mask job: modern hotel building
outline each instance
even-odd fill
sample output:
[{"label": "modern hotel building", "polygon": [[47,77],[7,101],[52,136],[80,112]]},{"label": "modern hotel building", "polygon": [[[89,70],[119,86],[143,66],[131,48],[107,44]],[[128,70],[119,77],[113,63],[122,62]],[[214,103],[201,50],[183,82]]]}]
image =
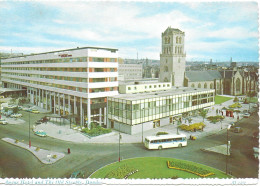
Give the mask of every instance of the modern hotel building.
[{"label": "modern hotel building", "polygon": [[78,48],[34,54],[2,59],[1,63],[2,71],[2,87],[7,88],[26,89],[28,97],[32,103],[60,115],[76,115],[81,118],[79,119],[82,126],[87,121],[97,121],[101,124],[106,124],[106,102],[108,96],[113,96],[118,94],[118,62],[118,49],[110,48],[86,47]]}]

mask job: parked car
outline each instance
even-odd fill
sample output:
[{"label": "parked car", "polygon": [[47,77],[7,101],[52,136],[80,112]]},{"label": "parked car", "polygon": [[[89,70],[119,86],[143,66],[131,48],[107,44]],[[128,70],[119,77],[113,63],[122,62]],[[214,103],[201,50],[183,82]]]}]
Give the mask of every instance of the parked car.
[{"label": "parked car", "polygon": [[258,105],[256,104],[253,105],[254,108],[258,108]]},{"label": "parked car", "polygon": [[34,123],[38,125],[42,123],[42,120],[38,120]]},{"label": "parked car", "polygon": [[34,113],[41,113],[36,109],[32,109],[31,112]]},{"label": "parked car", "polygon": [[249,118],[250,114],[248,113],[246,113],[242,116],[245,118]]},{"label": "parked car", "polygon": [[30,108],[26,108],[26,110],[24,111],[30,112],[33,110]]},{"label": "parked car", "polygon": [[45,132],[42,130],[37,130],[39,131],[35,131],[34,134],[41,137],[46,137],[47,136],[46,132]]},{"label": "parked car", "polygon": [[16,114],[12,114],[11,117],[17,118],[22,117],[22,114],[18,113]]},{"label": "parked car", "polygon": [[9,123],[4,119],[0,119],[0,124],[5,125]]}]

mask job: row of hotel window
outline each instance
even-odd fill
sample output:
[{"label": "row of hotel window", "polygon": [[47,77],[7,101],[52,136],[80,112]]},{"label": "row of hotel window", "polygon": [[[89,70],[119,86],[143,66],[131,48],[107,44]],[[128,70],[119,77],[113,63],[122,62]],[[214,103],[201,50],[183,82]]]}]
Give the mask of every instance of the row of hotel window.
[{"label": "row of hotel window", "polygon": [[[162,85],[158,85],[159,88],[161,88],[161,86],[163,87],[167,87],[165,86],[170,87],[170,84],[164,84]],[[152,85],[154,86],[150,85],[149,84],[149,88],[157,88],[157,85]],[[135,91],[137,88],[136,86],[134,87],[128,87],[128,90],[132,90],[130,89],[134,88]],[[144,86],[145,88],[146,90],[148,86]]]},{"label": "row of hotel window", "polygon": [[[58,84],[50,83],[35,81],[24,80],[20,79],[10,78],[10,80],[15,81],[17,81],[27,83],[38,85],[41,85],[51,87],[63,89],[71,90],[79,92],[83,92],[87,93],[87,88],[83,88],[79,87],[70,86]],[[93,88],[89,89],[89,93],[102,92],[113,91],[117,91],[118,89],[118,87],[105,87],[103,88]],[[3,81],[4,82],[5,82],[4,78]]]},{"label": "row of hotel window", "polygon": [[197,102],[204,100],[208,100],[209,102],[213,101],[213,93],[209,93],[211,94],[203,94],[199,95],[189,96],[174,98],[170,98],[162,100],[152,101],[152,100],[148,102],[135,104],[129,104],[125,102],[116,102],[109,100],[107,104],[116,109],[125,110],[141,110],[145,108],[152,108],[165,105],[169,105],[177,103],[186,102],[192,101]]},{"label": "row of hotel window", "polygon": [[175,97],[169,96],[158,98],[142,99],[143,102],[144,100],[144,103],[141,103],[141,100],[136,101],[140,103],[134,104],[130,103],[130,101],[127,101],[123,99],[113,98],[109,98],[109,102],[108,103],[113,107],[119,108],[120,109],[131,110],[131,107],[133,107],[137,110],[138,109],[142,109],[146,107],[150,107],[162,105],[168,105],[172,103],[176,103],[184,101],[197,100],[208,98],[213,98],[214,94],[213,92],[207,92],[209,93],[205,93],[194,95],[185,94],[179,95],[175,95]]},{"label": "row of hotel window", "polygon": [[25,61],[7,62],[2,62],[1,66],[2,65],[7,65],[24,64],[32,64],[49,63],[55,63],[72,62],[87,62],[87,60],[88,58],[89,62],[116,62],[118,61],[117,58],[103,58],[89,57],[89,60],[88,57],[73,58],[69,58],[65,57],[67,58],[53,59],[43,60]]},{"label": "row of hotel window", "polygon": [[[2,75],[3,78],[6,75],[17,76],[22,77],[39,78],[47,79],[60,80],[70,81],[81,82],[88,82],[88,78],[71,77],[65,76],[61,76],[43,75],[24,74],[16,73],[7,73],[3,72]],[[95,83],[96,82],[113,82],[117,81],[117,77],[110,77],[106,78],[89,78],[89,82],[91,83],[91,82]]]},{"label": "row of hotel window", "polygon": [[[16,67],[8,68],[10,67],[4,67],[3,66],[2,71],[5,70],[20,70],[37,71],[50,71],[67,72],[88,72],[88,68],[47,68],[43,67],[41,68],[37,67],[36,69],[36,67],[32,68]],[[117,72],[117,68],[89,68],[89,72]]]},{"label": "row of hotel window", "polygon": [[[120,117],[119,120],[120,118],[133,119],[137,119],[154,115],[168,112],[173,111],[180,111],[180,109],[184,109],[192,106],[196,106],[191,103],[191,101],[187,101],[189,102],[185,102],[168,105],[154,107],[142,109],[143,110],[122,110],[114,108],[108,105],[108,113],[112,115]],[[205,100],[207,101],[199,104],[203,104],[208,103],[213,101],[213,98],[208,99],[210,100]]]}]

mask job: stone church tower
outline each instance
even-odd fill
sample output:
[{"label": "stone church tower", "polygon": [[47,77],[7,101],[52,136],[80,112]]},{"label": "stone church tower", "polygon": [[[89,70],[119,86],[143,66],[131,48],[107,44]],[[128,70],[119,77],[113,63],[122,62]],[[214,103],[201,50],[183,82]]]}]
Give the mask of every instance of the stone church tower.
[{"label": "stone church tower", "polygon": [[162,82],[172,82],[172,86],[184,86],[184,75],[186,63],[186,54],[184,51],[184,43],[185,33],[178,29],[173,29],[175,28],[168,27],[162,34],[162,50],[160,56],[160,74],[159,81]]}]

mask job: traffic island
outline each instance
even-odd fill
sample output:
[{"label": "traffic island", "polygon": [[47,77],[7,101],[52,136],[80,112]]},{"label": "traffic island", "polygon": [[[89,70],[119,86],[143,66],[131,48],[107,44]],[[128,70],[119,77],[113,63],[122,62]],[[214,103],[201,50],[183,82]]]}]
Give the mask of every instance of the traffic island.
[{"label": "traffic island", "polygon": [[217,153],[225,155],[230,155],[230,146],[228,147],[228,151],[227,149],[227,145],[225,144],[217,146],[216,146],[204,149],[200,149],[203,151],[205,151]]},{"label": "traffic island", "polygon": [[[212,178],[231,178],[231,176],[227,175],[223,172],[217,169],[208,166],[193,162],[189,161],[172,158],[158,157],[145,157],[141,158],[136,158],[123,160],[119,162],[113,163],[101,168],[92,174],[89,178],[95,178],[97,179],[102,178],[113,179],[111,178],[122,179],[148,179],[146,178],[155,179],[166,179],[189,178],[205,178],[203,177]],[[176,162],[179,164],[174,164],[171,162]]]},{"label": "traffic island", "polygon": [[25,149],[29,151],[41,161],[42,163],[47,164],[52,164],[56,162],[65,156],[65,154],[63,153],[55,152],[43,149],[38,148],[40,147],[35,147],[33,146],[29,147],[29,145],[10,138],[2,138],[2,140],[6,142],[17,146]]}]

